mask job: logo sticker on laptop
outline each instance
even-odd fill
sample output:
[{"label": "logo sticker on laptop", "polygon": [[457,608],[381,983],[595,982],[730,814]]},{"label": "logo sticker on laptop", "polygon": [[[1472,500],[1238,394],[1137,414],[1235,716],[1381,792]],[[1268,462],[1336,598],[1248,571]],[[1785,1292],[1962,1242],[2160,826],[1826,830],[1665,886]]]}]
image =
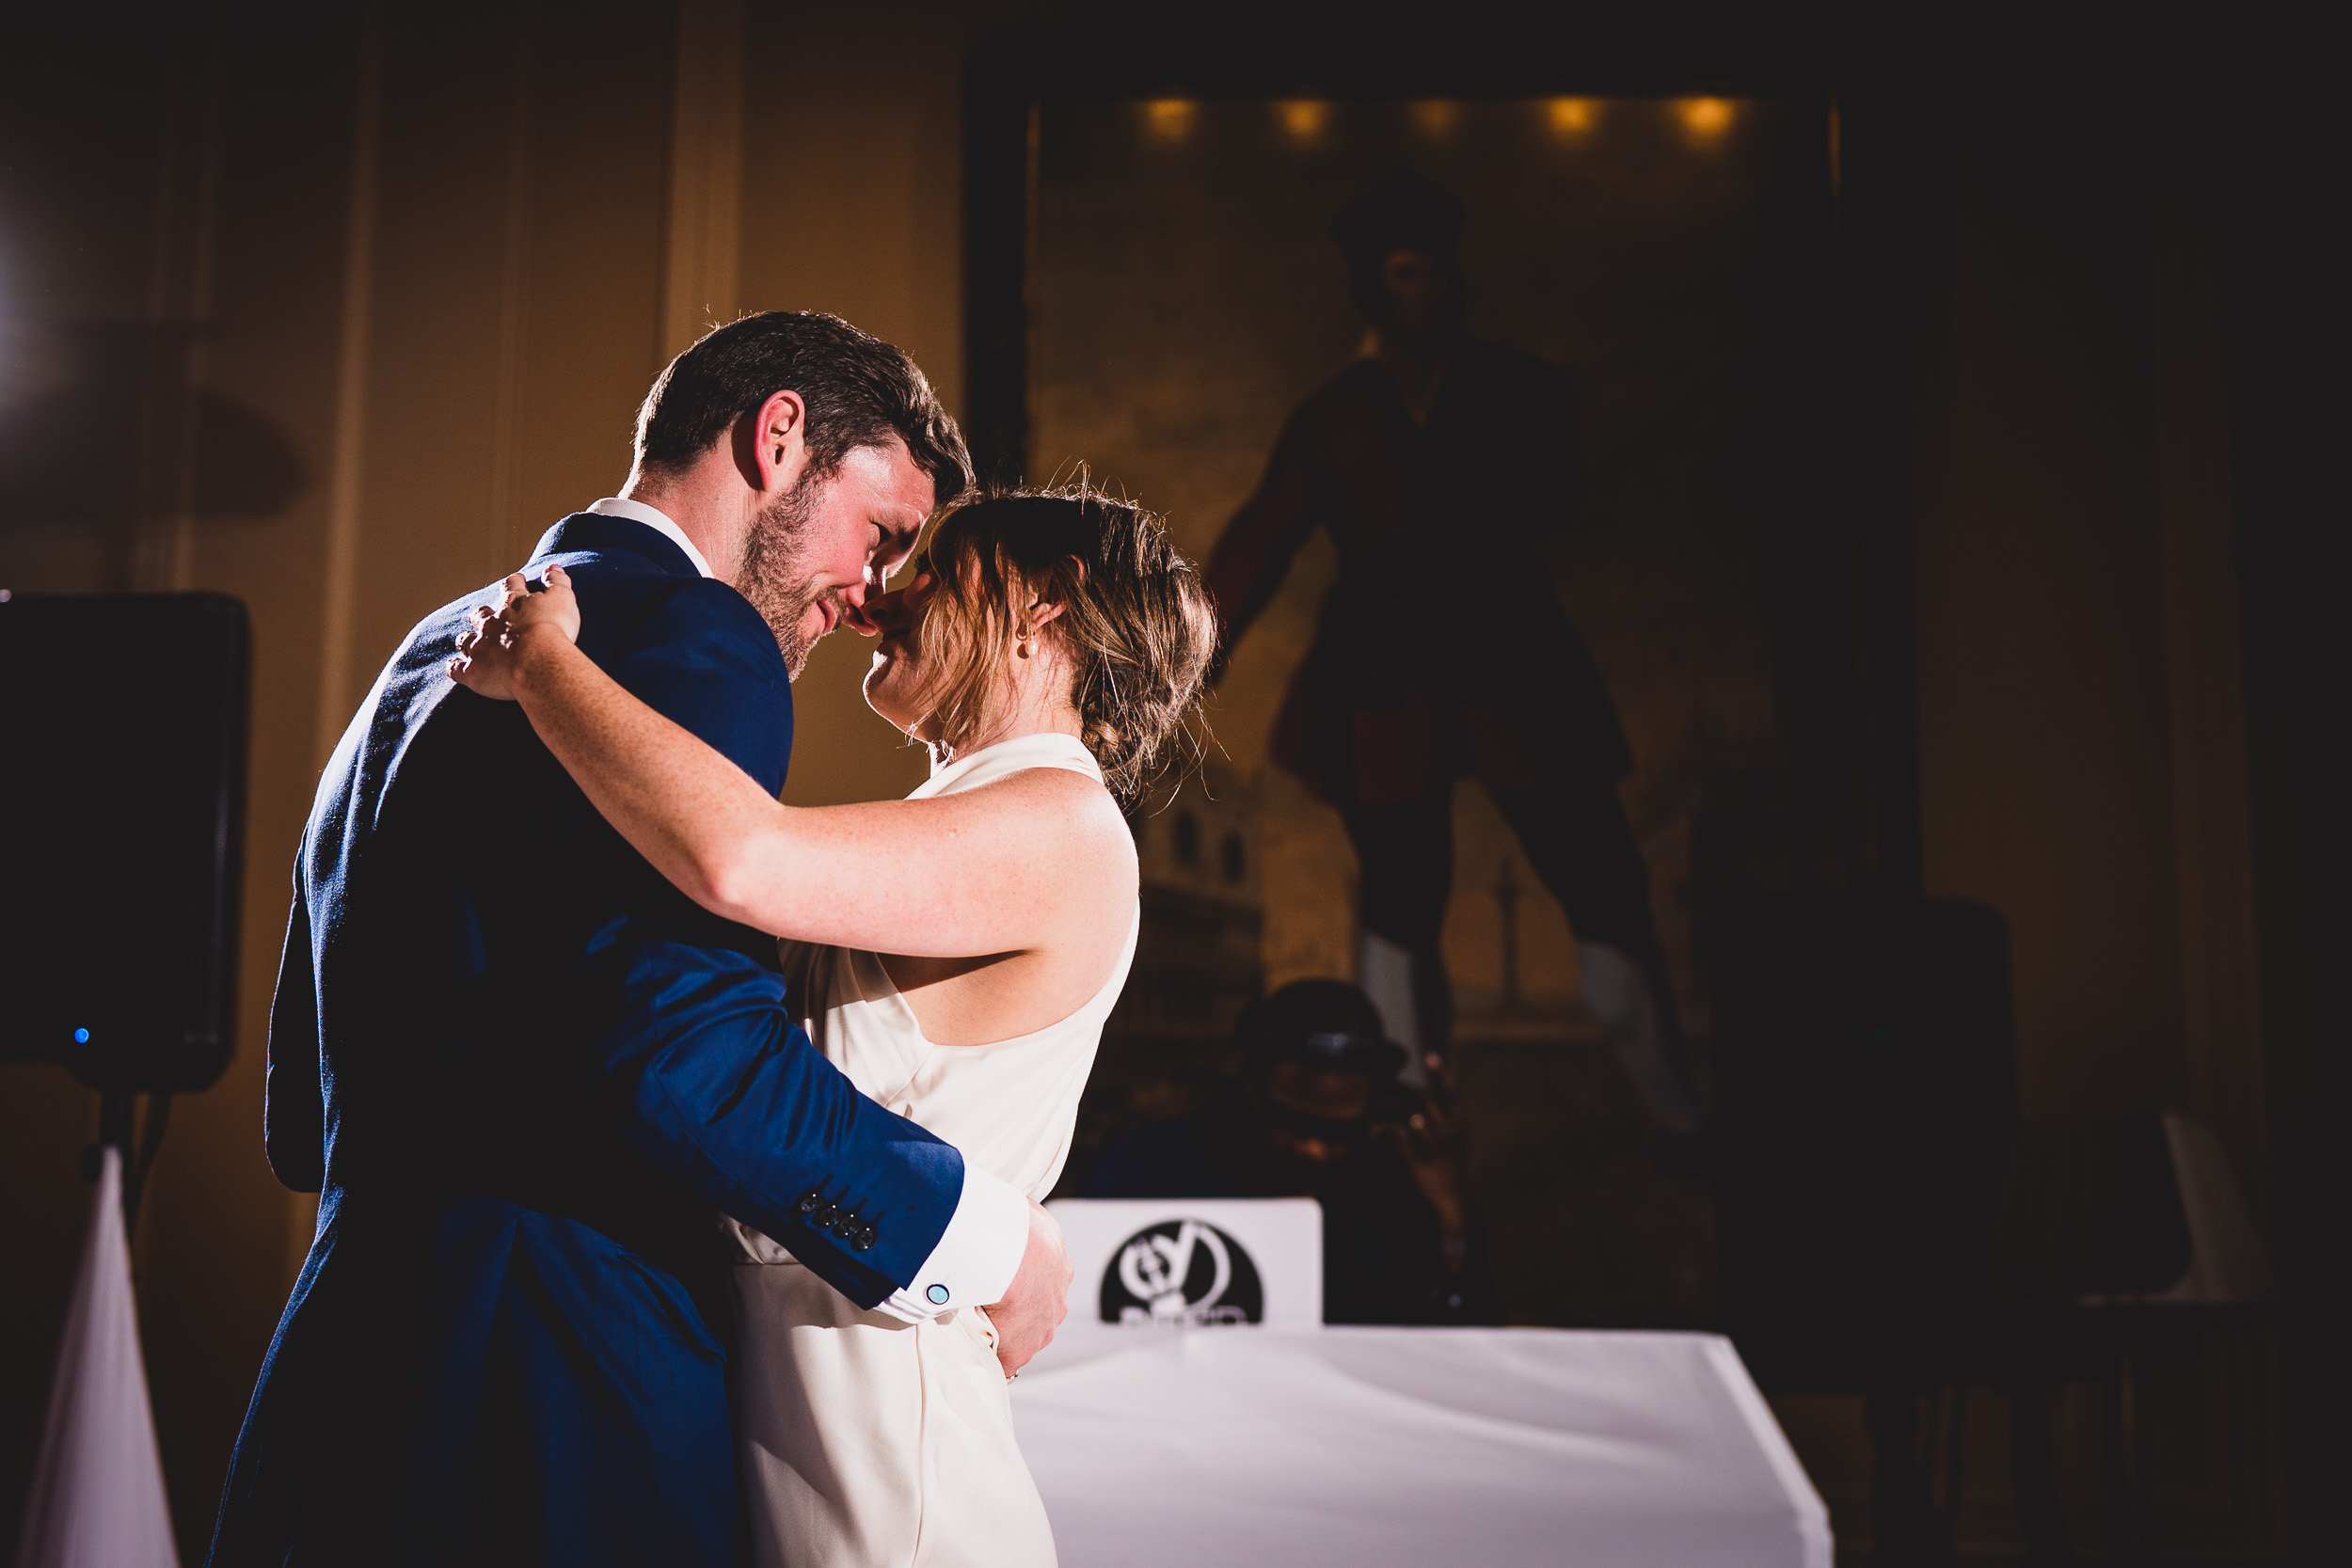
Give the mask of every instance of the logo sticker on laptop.
[{"label": "logo sticker on laptop", "polygon": [[1103,1273],[1099,1311],[1103,1323],[1132,1325],[1257,1323],[1263,1320],[1263,1294],[1259,1274],[1247,1250],[1230,1234],[1201,1220],[1168,1220],[1139,1230],[1120,1245]]}]

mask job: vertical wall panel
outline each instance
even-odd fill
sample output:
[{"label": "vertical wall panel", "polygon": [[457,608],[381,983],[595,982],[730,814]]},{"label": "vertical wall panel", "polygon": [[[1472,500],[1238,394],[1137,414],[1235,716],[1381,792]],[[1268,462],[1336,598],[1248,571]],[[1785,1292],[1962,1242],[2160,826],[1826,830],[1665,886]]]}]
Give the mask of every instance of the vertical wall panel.
[{"label": "vertical wall panel", "polygon": [[664,8],[610,6],[568,8],[560,28],[543,20],[538,30],[530,245],[529,325],[517,431],[518,478],[513,531],[504,543],[510,570],[557,517],[618,491],[628,470],[634,413],[664,359],[660,337],[662,237],[668,170],[671,73],[670,18]]},{"label": "vertical wall panel", "polygon": [[491,532],[492,478],[513,93],[522,68],[512,5],[387,8],[367,394],[367,446],[344,708],[348,713],[411,625],[424,613],[485,581]]},{"label": "vertical wall panel", "polygon": [[[222,42],[221,119],[202,369],[204,392],[250,416],[284,444],[280,453],[214,429],[197,455],[199,502],[209,488],[281,483],[289,498],[272,512],[215,514],[200,503],[190,524],[184,585],[236,594],[247,604],[254,634],[253,698],[236,1057],[222,1085],[179,1102],[151,1187],[141,1238],[141,1311],[161,1440],[183,1560],[200,1559],[246,1394],[291,1280],[286,1259],[307,1244],[311,1204],[282,1190],[267,1169],[259,1136],[268,1010],[285,923],[289,869],[316,777],[315,728],[326,513],[334,436],[337,339],[359,30],[349,14],[290,29],[229,33]],[[294,471],[276,477],[252,470],[283,460]]]},{"label": "vertical wall panel", "polygon": [[[740,305],[745,309],[826,309],[897,344],[914,356],[953,411],[961,402],[961,71],[974,19],[930,15],[911,28],[886,13],[802,6],[755,8],[751,16],[741,216]],[[927,775],[928,760],[870,713],[861,696],[872,644],[846,630],[819,642],[796,688],[796,742],[786,799],[799,805],[900,796]]]}]

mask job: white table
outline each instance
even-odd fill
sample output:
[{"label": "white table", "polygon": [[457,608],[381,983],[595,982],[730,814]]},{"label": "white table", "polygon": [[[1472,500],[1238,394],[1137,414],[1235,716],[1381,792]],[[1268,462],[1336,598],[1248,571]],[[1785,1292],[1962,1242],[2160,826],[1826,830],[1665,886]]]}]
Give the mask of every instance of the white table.
[{"label": "white table", "polygon": [[1066,1354],[1013,1386],[1019,1437],[1053,1522],[1062,1568],[1179,1568],[1258,1564],[1272,1568],[1549,1565],[1661,1568],[1831,1568],[1826,1512],[1727,1340],[1697,1334],[1335,1327],[1318,1330],[1220,1329],[1133,1333],[1083,1329]]}]

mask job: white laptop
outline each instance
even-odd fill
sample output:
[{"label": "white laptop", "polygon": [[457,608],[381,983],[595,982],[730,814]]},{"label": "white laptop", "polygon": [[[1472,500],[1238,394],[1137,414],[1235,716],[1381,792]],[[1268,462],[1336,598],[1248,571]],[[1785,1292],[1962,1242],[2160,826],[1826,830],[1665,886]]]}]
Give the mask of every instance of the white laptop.
[{"label": "white laptop", "polygon": [[1136,1335],[1263,1326],[1314,1329],[1322,1323],[1322,1214],[1311,1198],[1248,1199],[1065,1199],[1047,1206],[1063,1227],[1073,1271],[1068,1315],[1053,1345],[1030,1364],[1033,1370],[1075,1364],[1139,1342]]}]

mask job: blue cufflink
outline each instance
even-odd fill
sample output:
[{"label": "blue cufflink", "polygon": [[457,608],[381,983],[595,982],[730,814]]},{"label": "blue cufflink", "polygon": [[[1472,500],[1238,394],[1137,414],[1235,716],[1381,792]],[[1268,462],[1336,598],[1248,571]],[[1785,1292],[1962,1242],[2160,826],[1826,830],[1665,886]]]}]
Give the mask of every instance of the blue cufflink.
[{"label": "blue cufflink", "polygon": [[948,1301],[950,1292],[947,1287],[943,1284],[932,1284],[927,1289],[926,1295],[933,1305],[944,1305]]}]

